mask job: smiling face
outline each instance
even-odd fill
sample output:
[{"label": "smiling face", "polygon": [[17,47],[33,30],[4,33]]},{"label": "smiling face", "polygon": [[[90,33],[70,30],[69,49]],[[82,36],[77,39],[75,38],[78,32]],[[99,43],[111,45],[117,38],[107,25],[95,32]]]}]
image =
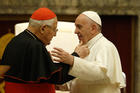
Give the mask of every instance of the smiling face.
[{"label": "smiling face", "polygon": [[75,34],[77,34],[77,35],[79,39],[79,40],[83,42],[83,44],[85,44],[91,39],[98,33],[97,29],[97,25],[90,19],[86,16],[82,14],[81,14],[76,18],[75,23],[76,29],[75,30]]}]

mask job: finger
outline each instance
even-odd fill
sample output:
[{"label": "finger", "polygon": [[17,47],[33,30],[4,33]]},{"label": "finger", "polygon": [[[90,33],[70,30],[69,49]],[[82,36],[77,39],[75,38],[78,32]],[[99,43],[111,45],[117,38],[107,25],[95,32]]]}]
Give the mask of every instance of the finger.
[{"label": "finger", "polygon": [[56,57],[61,59],[61,56],[55,53],[52,53],[51,56]]},{"label": "finger", "polygon": [[52,50],[51,53],[52,54],[62,55],[60,54],[62,53],[56,50]]},{"label": "finger", "polygon": [[60,48],[54,47],[53,49],[58,51],[63,52],[64,50]]},{"label": "finger", "polygon": [[82,46],[83,44],[83,42],[81,40],[78,46]]},{"label": "finger", "polygon": [[50,51],[47,52],[50,53]]},{"label": "finger", "polygon": [[83,47],[88,48],[88,46],[87,45],[83,45]]},{"label": "finger", "polygon": [[81,40],[80,45],[83,45],[83,41],[82,42]]},{"label": "finger", "polygon": [[53,61],[59,62],[63,62],[62,61],[61,59],[53,58]]}]

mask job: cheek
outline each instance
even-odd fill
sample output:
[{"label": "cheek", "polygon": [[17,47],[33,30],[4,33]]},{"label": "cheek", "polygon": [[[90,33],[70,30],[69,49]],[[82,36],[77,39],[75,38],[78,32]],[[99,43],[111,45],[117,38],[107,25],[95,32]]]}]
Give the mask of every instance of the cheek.
[{"label": "cheek", "polygon": [[86,33],[82,33],[82,36],[84,40],[88,39],[89,35],[89,33],[85,32]]},{"label": "cheek", "polygon": [[51,33],[50,32],[49,39],[51,39],[55,36],[53,35],[55,34]]},{"label": "cheek", "polygon": [[88,34],[84,32],[83,32],[79,33],[83,36],[81,37],[84,37]]},{"label": "cheek", "polygon": [[44,36],[44,38],[47,42],[50,41],[51,36],[50,33],[46,33]]}]

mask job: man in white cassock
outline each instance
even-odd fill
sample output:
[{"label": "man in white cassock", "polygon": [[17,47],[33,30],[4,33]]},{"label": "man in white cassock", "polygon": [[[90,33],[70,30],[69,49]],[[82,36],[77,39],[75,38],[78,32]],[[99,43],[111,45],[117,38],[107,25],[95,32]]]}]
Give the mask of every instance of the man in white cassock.
[{"label": "man in white cassock", "polygon": [[71,81],[70,86],[70,92],[73,93],[120,93],[120,89],[124,87],[125,87],[125,82],[122,73],[122,69],[119,54],[114,44],[104,37],[102,33],[101,32],[102,23],[100,18],[98,14],[96,12],[92,11],[85,11],[78,16],[75,21],[75,27],[76,25],[75,33],[78,37],[80,41],[83,45],[87,45],[90,51],[89,55],[88,56],[83,58],[75,57],[62,50],[63,49],[56,48],[52,51],[52,55],[59,58],[56,59],[56,57],[54,60],[65,63],[71,65],[71,68],[69,72],[69,75],[76,77],[75,79]]}]

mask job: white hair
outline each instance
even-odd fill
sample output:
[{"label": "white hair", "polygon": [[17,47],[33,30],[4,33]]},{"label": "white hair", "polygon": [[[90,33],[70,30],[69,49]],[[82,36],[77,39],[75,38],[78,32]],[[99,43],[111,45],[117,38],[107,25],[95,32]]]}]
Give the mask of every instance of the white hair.
[{"label": "white hair", "polygon": [[29,26],[38,27],[44,24],[48,25],[48,26],[52,27],[52,26],[55,21],[56,17],[55,18],[48,20],[37,20],[30,18],[29,22]]}]

